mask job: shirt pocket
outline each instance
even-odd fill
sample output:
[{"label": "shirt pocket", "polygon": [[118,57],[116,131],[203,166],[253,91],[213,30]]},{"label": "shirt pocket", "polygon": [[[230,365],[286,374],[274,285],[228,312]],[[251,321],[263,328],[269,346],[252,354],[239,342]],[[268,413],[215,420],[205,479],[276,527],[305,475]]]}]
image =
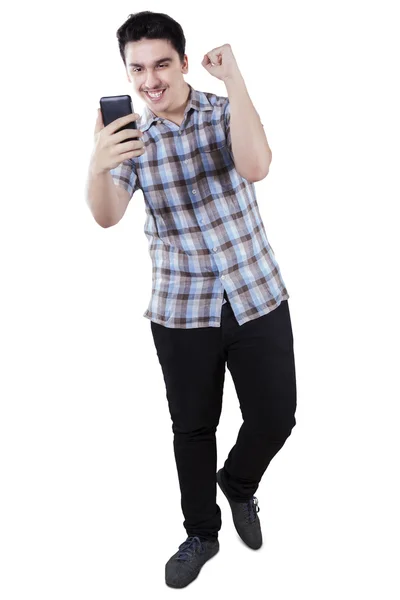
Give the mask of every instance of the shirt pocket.
[{"label": "shirt pocket", "polygon": [[207,146],[203,146],[201,149],[202,152],[208,153],[227,148],[227,144],[226,140],[222,139],[223,140],[214,140],[209,142]]},{"label": "shirt pocket", "polygon": [[230,149],[225,140],[213,141],[199,149],[199,154],[201,162],[201,166],[205,173],[208,181],[211,192],[216,193],[221,191],[234,189],[240,182],[238,173],[236,171],[232,155]]}]

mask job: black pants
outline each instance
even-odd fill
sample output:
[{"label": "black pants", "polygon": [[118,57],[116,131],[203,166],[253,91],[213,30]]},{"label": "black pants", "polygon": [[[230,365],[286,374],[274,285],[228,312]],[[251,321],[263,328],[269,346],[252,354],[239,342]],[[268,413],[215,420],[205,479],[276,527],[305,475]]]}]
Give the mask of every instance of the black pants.
[{"label": "black pants", "polygon": [[151,321],[151,328],[159,361],[162,368],[174,436],[173,444],[181,494],[181,507],[185,519],[183,524],[187,534],[207,538],[217,538],[221,525],[221,512],[216,500],[216,474],[217,466],[216,429],[220,419],[226,363],[231,374],[239,401],[243,420],[237,439],[224,464],[223,476],[230,498],[235,501],[244,502],[253,496],[271,460],[283,446],[296,422],[296,382],[293,337],[288,302],[286,299],[271,312],[239,326],[229,302],[222,306],[221,326],[189,329],[169,328]]}]

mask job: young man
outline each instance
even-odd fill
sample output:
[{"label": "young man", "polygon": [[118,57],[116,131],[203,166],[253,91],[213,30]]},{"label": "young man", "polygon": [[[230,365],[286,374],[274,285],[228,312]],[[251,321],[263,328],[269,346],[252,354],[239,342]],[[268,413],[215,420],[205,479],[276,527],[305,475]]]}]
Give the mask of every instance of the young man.
[{"label": "young man", "polygon": [[[259,549],[262,543],[258,501],[254,494],[268,465],[285,442],[296,422],[296,384],[293,339],[287,292],[275,255],[268,241],[256,199],[254,182],[266,177],[272,156],[258,115],[251,102],[229,43],[206,53],[201,65],[226,85],[228,98],[196,90],[183,79],[188,70],[184,33],[178,23],[166,15],[147,11],[132,15],[117,31],[120,52],[135,93],[145,101],[144,116],[130,115],[103,127],[100,110],[95,131],[95,145],[89,171],[88,201],[95,219],[105,227],[118,223],[137,188],[143,191],[147,215],[145,229],[153,266],[152,298],[143,316],[148,318],[164,378],[174,434],[174,448],[187,538],[166,564],[166,585],[183,588],[196,578],[203,564],[218,552],[221,512],[216,500],[216,482],[228,499],[237,533],[250,548]],[[231,372],[244,420],[235,443],[221,469],[216,473],[216,430],[220,417],[226,364]],[[116,132],[121,126],[136,118],[138,130],[131,142],[132,130]]]}]

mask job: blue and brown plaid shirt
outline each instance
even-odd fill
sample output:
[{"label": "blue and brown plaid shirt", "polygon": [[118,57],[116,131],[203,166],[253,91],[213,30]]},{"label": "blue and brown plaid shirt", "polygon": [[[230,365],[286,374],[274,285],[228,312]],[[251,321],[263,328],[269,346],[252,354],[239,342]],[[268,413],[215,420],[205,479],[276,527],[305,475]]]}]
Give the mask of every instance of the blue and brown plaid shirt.
[{"label": "blue and brown plaid shirt", "polygon": [[149,243],[149,251],[152,261],[152,289],[150,302],[143,316],[159,324],[172,328],[220,327],[225,290],[236,318],[240,325],[270,312],[289,296],[273,251],[269,243],[257,203],[254,185],[239,175],[234,164],[231,144],[229,99],[212,93],[198,91],[188,84],[190,93],[183,120],[180,126],[167,119],[158,117],[146,106],[136,126],[143,132],[144,154],[125,161],[110,171],[114,182],[128,191],[131,197],[138,188],[143,192],[146,214],[144,231]]}]

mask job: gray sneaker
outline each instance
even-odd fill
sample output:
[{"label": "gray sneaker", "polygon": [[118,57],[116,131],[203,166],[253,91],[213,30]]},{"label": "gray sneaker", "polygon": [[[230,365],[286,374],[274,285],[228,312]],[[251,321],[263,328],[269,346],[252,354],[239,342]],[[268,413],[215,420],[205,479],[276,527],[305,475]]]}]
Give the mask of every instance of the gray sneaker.
[{"label": "gray sneaker", "polygon": [[231,508],[233,520],[236,530],[242,540],[252,549],[259,549],[262,544],[262,536],[260,520],[257,514],[259,512],[258,499],[254,496],[246,502],[235,502],[228,497],[222,476],[223,467],[217,473],[217,483],[229,502]]},{"label": "gray sneaker", "polygon": [[165,567],[165,579],[167,586],[175,588],[183,588],[193,581],[198,575],[204,563],[215,555],[219,550],[219,543],[218,539],[201,541],[198,536],[189,536],[186,541],[181,544],[178,551],[170,558]]}]

